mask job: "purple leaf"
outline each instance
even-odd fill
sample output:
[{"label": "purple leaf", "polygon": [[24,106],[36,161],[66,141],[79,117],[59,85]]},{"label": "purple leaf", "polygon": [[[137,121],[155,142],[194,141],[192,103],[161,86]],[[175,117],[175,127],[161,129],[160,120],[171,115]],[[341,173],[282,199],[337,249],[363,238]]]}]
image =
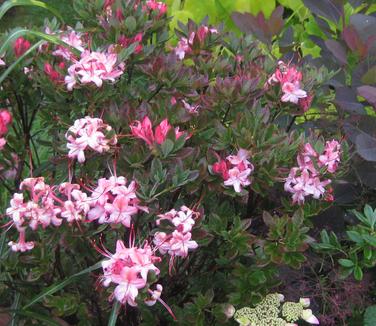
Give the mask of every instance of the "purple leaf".
[{"label": "purple leaf", "polygon": [[370,135],[364,133],[360,133],[356,138],[356,148],[359,155],[366,160],[376,162],[376,138],[370,136]]},{"label": "purple leaf", "polygon": [[357,88],[357,92],[359,96],[361,96],[366,99],[367,102],[370,103],[376,110],[376,87],[368,86],[369,85],[365,85]]},{"label": "purple leaf", "polygon": [[328,49],[342,65],[346,65],[347,63],[347,56],[345,48],[338,42],[334,40],[330,39],[325,41],[325,44]]},{"label": "purple leaf", "polygon": [[317,15],[322,16],[330,20],[334,21],[338,23],[340,19],[340,18],[343,14],[343,1],[339,0],[303,0],[304,3],[307,8],[313,13]]},{"label": "purple leaf", "polygon": [[361,115],[366,113],[364,109],[362,104],[358,102],[355,91],[351,88],[347,87],[340,87],[336,89],[336,94],[335,103],[341,110],[355,114]]}]

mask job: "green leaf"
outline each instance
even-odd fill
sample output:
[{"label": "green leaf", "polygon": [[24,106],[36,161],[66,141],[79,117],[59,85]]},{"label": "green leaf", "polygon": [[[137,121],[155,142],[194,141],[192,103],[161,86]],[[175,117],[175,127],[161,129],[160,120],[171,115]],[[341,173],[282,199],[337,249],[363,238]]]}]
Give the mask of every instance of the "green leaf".
[{"label": "green leaf", "polygon": [[346,233],[350,239],[354,242],[359,243],[359,244],[364,242],[363,238],[362,237],[358,232],[354,231],[347,231]]},{"label": "green leaf", "polygon": [[31,0],[10,0],[3,3],[0,8],[0,21],[7,11],[14,7],[19,6],[30,6],[39,7],[45,9],[49,11],[62,21],[64,24],[64,21],[62,17],[57,10],[45,3],[41,1]]},{"label": "green leaf", "polygon": [[349,268],[353,267],[354,265],[354,264],[351,260],[347,259],[340,259],[339,258],[338,263],[344,267]]},{"label": "green leaf", "polygon": [[362,269],[358,266],[357,265],[354,269],[354,278],[359,281],[361,281],[363,278],[363,273]]},{"label": "green leaf", "polygon": [[368,234],[363,234],[362,236],[365,241],[370,245],[375,248],[376,248],[376,236],[375,236]]},{"label": "green leaf", "polygon": [[61,323],[58,322],[54,320],[50,317],[45,315],[29,311],[19,310],[9,310],[12,312],[16,315],[24,316],[25,317],[29,317],[35,320],[42,321],[43,323],[43,325],[56,326],[61,326]]},{"label": "green leaf", "polygon": [[47,288],[39,294],[36,296],[27,304],[21,308],[24,310],[28,308],[34,304],[38,302],[47,296],[51,295],[62,289],[69,284],[73,282],[79,277],[83,275],[87,274],[101,267],[101,262],[99,262],[94,265],[79,272],[73,275],[72,275],[63,281],[53,285]]},{"label": "green leaf", "polygon": [[133,54],[135,50],[139,43],[137,42],[134,43],[120,51],[117,58],[118,63],[125,61],[129,56]]},{"label": "green leaf", "polygon": [[137,24],[136,19],[132,16],[128,16],[125,20],[124,25],[125,23],[125,25],[131,33],[135,31]]},{"label": "green leaf", "polygon": [[108,321],[108,326],[115,326],[116,324],[117,318],[120,310],[121,304],[119,301],[115,300],[115,301],[112,308],[109,320]]},{"label": "green leaf", "polygon": [[167,157],[172,151],[174,147],[174,144],[172,140],[168,139],[167,139],[162,143],[161,148],[163,155],[163,157]]},{"label": "green leaf", "polygon": [[364,326],[372,326],[376,325],[376,305],[374,305],[367,308],[364,314]]}]

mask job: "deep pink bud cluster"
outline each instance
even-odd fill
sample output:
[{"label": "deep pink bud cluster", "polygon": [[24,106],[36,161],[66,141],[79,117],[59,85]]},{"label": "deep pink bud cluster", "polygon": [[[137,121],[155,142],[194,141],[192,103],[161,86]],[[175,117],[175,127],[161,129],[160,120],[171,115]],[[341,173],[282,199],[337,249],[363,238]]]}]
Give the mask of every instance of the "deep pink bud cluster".
[{"label": "deep pink bud cluster", "polygon": [[20,186],[21,193],[15,193],[10,202],[10,207],[6,210],[6,214],[12,219],[11,223],[16,227],[20,234],[18,243],[11,241],[9,244],[13,251],[25,251],[34,248],[34,242],[25,242],[25,231],[28,226],[35,231],[41,225],[43,229],[51,225],[60,226],[64,218],[69,223],[76,221],[83,221],[90,208],[86,194],[80,190],[80,186],[76,184],[64,183],[58,187],[52,187],[44,182],[43,176],[37,178],[28,178],[23,181]]},{"label": "deep pink bud cluster", "polygon": [[204,25],[198,28],[197,32],[191,32],[189,35],[188,40],[186,37],[182,37],[179,41],[177,45],[174,50],[177,57],[181,60],[185,59],[186,54],[188,54],[192,52],[192,47],[194,43],[195,37],[201,45],[202,44],[203,44],[206,37],[210,34],[217,34],[218,30],[214,28],[210,28]]},{"label": "deep pink bud cluster", "polygon": [[[113,282],[116,286],[113,293],[110,298],[111,301],[114,297],[123,304],[127,303],[132,306],[137,306],[136,300],[139,290],[148,286],[147,282],[147,278],[149,271],[153,271],[157,276],[160,272],[158,268],[153,264],[162,261],[160,257],[154,256],[151,248],[148,243],[145,243],[143,248],[132,245],[128,248],[124,245],[123,241],[118,240],[116,244],[116,252],[112,254],[106,251],[103,254],[110,259],[102,261],[103,274],[104,272],[102,284],[107,287]],[[156,292],[150,290],[152,295],[150,299],[147,300],[149,305],[159,299],[163,288],[159,284],[157,286]]]},{"label": "deep pink bud cluster", "polygon": [[145,6],[141,7],[143,8],[143,11],[149,11],[156,12],[158,17],[160,17],[166,13],[167,11],[167,4],[164,3],[159,1],[153,0],[147,0]]},{"label": "deep pink bud cluster", "polygon": [[90,149],[99,153],[105,152],[109,150],[111,145],[115,145],[117,142],[117,138],[115,134],[110,137],[106,137],[106,134],[112,131],[112,127],[104,123],[102,119],[97,118],[85,117],[86,118],[79,119],[74,122],[74,125],[69,128],[65,136],[68,142],[67,147],[69,151],[68,157],[76,159],[82,164],[85,160],[85,150]]},{"label": "deep pink bud cluster", "polygon": [[126,36],[122,35],[120,35],[118,39],[118,43],[124,48],[126,48],[135,43],[138,43],[134,51],[135,54],[137,54],[141,52],[143,48],[142,41],[143,37],[143,33],[141,32],[132,37],[133,38],[127,38]]},{"label": "deep pink bud cluster", "polygon": [[212,169],[213,172],[221,175],[224,181],[224,186],[233,186],[235,191],[239,193],[242,191],[242,187],[245,187],[251,184],[249,176],[254,170],[254,166],[247,160],[250,156],[248,151],[243,149],[239,149],[237,155],[231,155],[227,156],[225,160],[221,159],[218,163],[213,164]]},{"label": "deep pink bud cluster", "polygon": [[306,91],[301,88],[302,72],[297,71],[296,67],[288,65],[281,61],[279,61],[278,64],[279,66],[273,74],[267,81],[266,87],[269,85],[280,84],[283,94],[281,98],[281,102],[289,102],[300,105],[304,112],[308,110],[310,105],[312,101],[312,96],[308,96]]},{"label": "deep pink bud cluster", "polygon": [[284,187],[286,191],[292,193],[292,197],[293,203],[303,204],[306,196],[311,196],[316,199],[323,198],[328,201],[333,201],[332,188],[326,187],[331,183],[330,179],[321,180],[320,178],[325,177],[327,173],[335,173],[338,167],[340,161],[341,149],[341,145],[335,140],[327,141],[323,152],[320,156],[309,143],[305,144],[303,148],[297,157],[298,167],[291,168],[289,175],[286,179]]},{"label": "deep pink bud cluster", "polygon": [[8,125],[12,123],[12,116],[8,110],[4,109],[2,110],[0,110],[0,150],[2,150],[6,143],[6,141],[4,137],[8,131]]},{"label": "deep pink bud cluster", "polygon": [[188,251],[196,249],[198,246],[197,242],[191,240],[192,235],[190,231],[191,231],[195,223],[195,219],[199,218],[199,213],[192,210],[185,206],[181,206],[180,211],[173,209],[167,213],[158,215],[157,225],[159,225],[161,220],[167,220],[175,226],[175,230],[171,234],[167,234],[164,232],[157,232],[155,233],[153,242],[159,250],[162,255],[167,253],[172,257],[180,256],[184,258],[188,256]]},{"label": "deep pink bud cluster", "polygon": [[69,91],[72,91],[74,87],[76,87],[77,83],[86,84],[94,83],[97,87],[101,87],[104,81],[116,82],[114,81],[123,74],[124,67],[124,63],[117,64],[117,54],[111,53],[91,51],[86,50],[80,54],[81,56],[80,60],[73,60],[73,64],[68,69],[68,74],[65,78],[65,83]]},{"label": "deep pink bud cluster", "polygon": [[30,42],[22,37],[18,37],[20,38],[17,38],[13,46],[13,49],[16,57],[19,57],[23,55],[31,46]]},{"label": "deep pink bud cluster", "polygon": [[[169,123],[167,119],[165,119],[155,128],[155,132],[153,132],[151,120],[146,116],[145,116],[142,122],[137,120],[133,122],[130,126],[132,135],[137,138],[143,139],[149,146],[151,149],[155,143],[161,144],[167,139],[167,135],[169,131],[173,128]],[[179,130],[179,126],[174,128],[176,140],[186,134],[185,132]],[[186,135],[185,138],[186,139],[190,138],[190,135]]]},{"label": "deep pink bud cluster", "polygon": [[148,208],[143,206],[139,205],[140,201],[137,197],[136,192],[136,185],[135,181],[131,181],[127,187],[127,181],[123,176],[117,177],[113,176],[108,179],[104,178],[99,179],[97,187],[92,192],[90,199],[90,205],[91,209],[88,213],[88,218],[91,222],[97,219],[98,223],[121,224],[129,228],[131,225],[131,217],[140,211],[148,212]]}]

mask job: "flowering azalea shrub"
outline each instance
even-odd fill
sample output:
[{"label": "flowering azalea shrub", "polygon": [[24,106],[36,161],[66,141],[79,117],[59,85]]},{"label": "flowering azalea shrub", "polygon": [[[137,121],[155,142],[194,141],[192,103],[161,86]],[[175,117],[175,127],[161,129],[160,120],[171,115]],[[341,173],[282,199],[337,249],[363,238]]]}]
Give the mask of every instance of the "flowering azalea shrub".
[{"label": "flowering azalea shrub", "polygon": [[[131,325],[200,325],[268,323],[270,318],[277,325],[291,325],[301,319],[317,325],[321,302],[316,296],[312,310],[308,310],[309,299],[281,304],[281,295],[267,295],[281,285],[283,270],[290,268],[306,273],[309,259],[320,257],[313,244],[322,228],[312,222],[314,217],[337,205],[336,185],[348,171],[348,145],[339,132],[323,129],[304,129],[300,120],[312,107],[330,105],[325,84],[333,75],[327,69],[276,58],[261,43],[246,35],[239,36],[223,30],[222,26],[211,26],[208,21],[180,23],[172,39],[166,4],[158,1],[107,1],[75,1],[76,25],[69,26],[53,18],[33,30],[17,29],[4,32],[0,64],[2,83],[0,120],[2,209],[1,264],[1,305],[16,319],[26,323],[62,321],[80,325],[126,324]],[[311,268],[320,274],[320,263]],[[294,300],[307,294],[297,292]]]}]

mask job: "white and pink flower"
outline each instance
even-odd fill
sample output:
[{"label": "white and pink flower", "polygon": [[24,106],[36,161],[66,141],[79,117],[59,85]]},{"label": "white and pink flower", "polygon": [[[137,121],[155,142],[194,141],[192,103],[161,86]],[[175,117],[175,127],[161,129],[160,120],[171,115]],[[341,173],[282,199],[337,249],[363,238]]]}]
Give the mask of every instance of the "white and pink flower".
[{"label": "white and pink flower", "polygon": [[77,161],[82,164],[85,160],[85,151],[89,149],[99,153],[107,152],[111,147],[117,143],[117,139],[116,135],[109,137],[105,136],[113,129],[109,125],[104,123],[102,119],[97,118],[85,117],[86,118],[79,119],[74,122],[74,125],[69,128],[65,136],[68,142],[67,147],[69,150],[68,157],[79,160]]},{"label": "white and pink flower", "polygon": [[236,155],[231,155],[227,156],[225,160],[221,160],[212,166],[212,171],[215,173],[220,174],[224,180],[224,186],[232,186],[236,192],[240,193],[243,187],[249,186],[251,184],[250,175],[254,170],[254,166],[247,160],[250,156],[248,150],[240,149]]}]

